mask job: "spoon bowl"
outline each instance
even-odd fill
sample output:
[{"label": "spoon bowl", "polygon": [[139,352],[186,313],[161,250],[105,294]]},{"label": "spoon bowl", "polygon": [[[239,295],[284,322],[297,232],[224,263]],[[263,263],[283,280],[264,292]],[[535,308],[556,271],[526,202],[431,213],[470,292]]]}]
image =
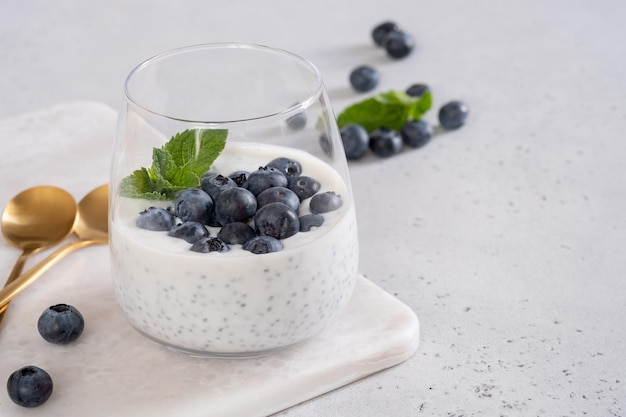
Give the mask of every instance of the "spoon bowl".
[{"label": "spoon bowl", "polygon": [[[4,286],[11,284],[20,275],[29,256],[39,251],[52,246],[60,242],[70,234],[75,223],[77,214],[77,207],[74,198],[67,192],[57,187],[51,186],[38,186],[24,190],[11,199],[3,211],[1,220],[2,234],[10,244],[22,250],[22,253],[16,262]],[[3,322],[7,305],[0,307],[0,324]]]},{"label": "spoon bowl", "polygon": [[0,292],[0,309],[13,298],[25,289],[54,265],[67,255],[78,249],[93,245],[108,243],[108,185],[105,184],[93,190],[78,203],[78,211],[73,230],[79,239],[65,245],[58,249],[29,270],[4,287]]}]

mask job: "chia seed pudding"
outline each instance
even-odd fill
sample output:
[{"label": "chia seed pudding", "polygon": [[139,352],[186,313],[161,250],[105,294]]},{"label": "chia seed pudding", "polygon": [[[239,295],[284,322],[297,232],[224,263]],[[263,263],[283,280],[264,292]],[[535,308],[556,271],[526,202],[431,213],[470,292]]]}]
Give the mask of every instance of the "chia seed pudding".
[{"label": "chia seed pudding", "polygon": [[[342,196],[343,204],[338,210],[324,214],[324,224],[282,240],[284,247],[279,253],[253,254],[242,249],[240,245],[232,245],[227,253],[198,253],[190,250],[188,242],[167,236],[167,232],[154,232],[138,228],[135,224],[138,213],[150,206],[167,207],[171,202],[159,202],[121,197],[114,207],[110,229],[113,280],[117,299],[129,323],[148,338],[174,349],[201,356],[245,357],[264,355],[306,340],[317,334],[344,310],[350,299],[357,275],[358,253],[356,218],[353,202],[347,186],[333,168],[306,152],[251,144],[245,146],[228,144],[211,169],[217,173],[228,173],[243,169],[253,170],[280,155],[301,162],[303,174],[316,178],[322,184],[319,192],[332,191]],[[299,215],[308,214],[308,200],[303,200]],[[212,236],[217,236],[217,228],[208,227]]]}]

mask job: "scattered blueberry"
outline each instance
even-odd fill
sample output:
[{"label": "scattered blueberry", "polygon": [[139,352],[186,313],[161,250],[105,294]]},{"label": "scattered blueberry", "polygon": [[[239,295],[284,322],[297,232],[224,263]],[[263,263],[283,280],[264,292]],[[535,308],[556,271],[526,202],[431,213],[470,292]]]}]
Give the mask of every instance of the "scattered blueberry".
[{"label": "scattered blueberry", "polygon": [[287,238],[297,233],[300,227],[297,213],[286,204],[278,203],[271,203],[260,208],[254,216],[254,220],[255,230],[257,235],[271,236],[277,239],[282,239]]},{"label": "scattered blueberry", "polygon": [[251,192],[256,196],[266,189],[272,187],[279,186],[286,187],[288,183],[287,177],[280,170],[273,167],[265,166],[267,167],[259,167],[257,170],[250,173],[246,182],[243,187]]},{"label": "scattered blueberry", "polygon": [[213,199],[204,191],[198,188],[188,188],[179,193],[174,203],[174,211],[176,216],[184,222],[189,221],[196,221],[206,225],[210,221],[214,205]]},{"label": "scattered blueberry", "polygon": [[279,251],[283,249],[282,243],[278,240],[272,237],[268,236],[256,236],[243,244],[243,249],[251,252],[255,254],[265,254]]},{"label": "scattered blueberry", "polygon": [[324,153],[325,155],[329,155],[329,156],[333,154],[333,148],[332,143],[328,137],[325,133],[324,133],[320,135],[319,140],[320,147]]},{"label": "scattered blueberry", "polygon": [[230,174],[229,177],[234,180],[237,185],[237,186],[241,187],[247,180],[249,173],[250,172],[246,171],[240,170],[241,171],[236,171]]},{"label": "scattered blueberry", "polygon": [[171,228],[168,233],[168,236],[179,238],[184,240],[189,243],[193,243],[201,239],[209,236],[209,232],[207,228],[202,224],[198,222],[192,221],[187,221]]},{"label": "scattered blueberry", "polygon": [[367,92],[373,90],[378,85],[379,81],[379,75],[378,71],[374,68],[370,66],[360,66],[351,71],[349,79],[350,83],[355,90],[359,92]]},{"label": "scattered blueberry", "polygon": [[311,177],[307,176],[301,176],[289,182],[288,188],[294,192],[298,197],[302,201],[312,196],[318,192],[321,186],[321,184],[315,179]]},{"label": "scattered blueberry", "polygon": [[235,180],[229,177],[224,176],[220,174],[206,173],[201,179],[201,189],[207,193],[214,201],[218,194],[222,191],[229,188],[233,188],[238,186]]},{"label": "scattered blueberry", "polygon": [[452,130],[461,127],[466,121],[469,111],[469,107],[463,102],[455,100],[447,103],[442,106],[439,111],[438,116],[441,127],[447,130]]},{"label": "scattered blueberry", "polygon": [[192,245],[191,250],[195,252],[205,253],[214,252],[226,252],[230,250],[229,246],[224,242],[220,239],[216,237],[208,237],[200,240],[196,242]]},{"label": "scattered blueberry", "polygon": [[434,131],[432,124],[422,119],[418,120],[410,121],[404,124],[400,132],[403,142],[408,146],[414,148],[419,148],[427,144],[431,139],[433,137]]},{"label": "scattered blueberry", "polygon": [[306,113],[302,112],[301,112],[289,117],[286,121],[286,123],[289,128],[293,130],[301,130],[305,127],[307,122],[307,118]]},{"label": "scattered blueberry", "polygon": [[280,157],[274,159],[267,164],[266,167],[271,167],[276,169],[283,173],[288,180],[294,178],[298,177],[302,174],[302,169],[301,164],[297,161],[284,157]]},{"label": "scattered blueberry", "polygon": [[228,244],[242,244],[255,237],[256,235],[253,228],[246,223],[242,222],[231,222],[233,223],[228,223],[223,226],[218,233],[217,237],[223,241]]},{"label": "scattered blueberry", "polygon": [[410,86],[405,90],[406,94],[412,97],[419,97],[426,93],[430,91],[430,88],[425,84],[417,83]]},{"label": "scattered blueberry", "polygon": [[167,231],[176,224],[175,217],[170,210],[156,207],[149,207],[149,208],[141,212],[136,220],[136,226],[140,228],[155,231]]},{"label": "scattered blueberry", "polygon": [[300,217],[300,232],[306,232],[310,231],[314,227],[319,227],[323,225],[324,221],[324,217],[319,214],[307,214]]},{"label": "scattered blueberry", "polygon": [[371,132],[370,135],[369,146],[373,153],[381,157],[389,157],[397,154],[401,151],[403,142],[400,134],[396,131],[388,128],[382,127]]},{"label": "scattered blueberry", "polygon": [[261,192],[257,197],[257,209],[271,203],[279,202],[287,205],[293,210],[297,212],[300,206],[300,200],[294,191],[284,187],[271,187]]},{"label": "scattered blueberry", "polygon": [[395,59],[400,59],[405,57],[409,55],[412,51],[415,45],[415,42],[411,35],[401,31],[395,31],[388,34],[385,38],[385,48],[389,56]]},{"label": "scattered blueberry", "polygon": [[215,202],[215,215],[218,222],[222,225],[233,222],[246,222],[253,216],[257,209],[257,202],[255,197],[249,190],[239,187],[225,190],[219,194]]},{"label": "scattered blueberry", "polygon": [[325,213],[333,211],[339,208],[342,204],[342,200],[340,196],[332,191],[322,193],[318,194],[312,197],[310,203],[310,209],[313,214]]},{"label": "scattered blueberry", "polygon": [[82,315],[75,307],[65,304],[59,304],[50,307],[43,312],[40,317],[37,324],[39,333],[46,341],[56,344],[67,344],[76,340],[82,333],[84,329],[84,320]]},{"label": "scattered blueberry", "polygon": [[340,129],[341,137],[347,160],[355,160],[360,158],[364,155],[368,148],[369,138],[367,130],[360,125],[352,123],[345,126]]},{"label": "scattered blueberry", "polygon": [[46,402],[52,394],[53,390],[53,382],[51,376],[44,370],[35,366],[25,366],[11,374],[7,382],[7,388],[8,394],[12,401],[21,406],[30,408],[39,406]]},{"label": "scattered blueberry", "polygon": [[392,32],[398,31],[400,30],[396,23],[391,21],[387,21],[378,25],[373,29],[372,34],[372,38],[376,45],[380,46],[384,46],[384,41],[387,35]]}]

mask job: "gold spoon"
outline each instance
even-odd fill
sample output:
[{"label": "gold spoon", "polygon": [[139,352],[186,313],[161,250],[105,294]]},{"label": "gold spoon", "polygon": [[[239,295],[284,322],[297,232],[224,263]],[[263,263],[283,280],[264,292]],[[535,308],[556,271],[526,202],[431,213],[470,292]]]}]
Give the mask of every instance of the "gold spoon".
[{"label": "gold spoon", "polygon": [[6,304],[25,289],[61,259],[75,250],[93,245],[108,243],[108,185],[103,185],[89,192],[78,204],[78,214],[74,228],[74,233],[80,238],[63,246],[6,286],[0,292],[0,309]]},{"label": "gold spoon", "polygon": [[[12,198],[3,211],[1,221],[2,233],[7,241],[15,247],[22,249],[22,253],[16,262],[6,282],[5,286],[10,284],[20,275],[28,257],[39,251],[59,243],[71,233],[77,213],[76,201],[68,192],[53,186],[37,186],[23,191]],[[0,323],[2,323],[8,303],[0,308]]]}]

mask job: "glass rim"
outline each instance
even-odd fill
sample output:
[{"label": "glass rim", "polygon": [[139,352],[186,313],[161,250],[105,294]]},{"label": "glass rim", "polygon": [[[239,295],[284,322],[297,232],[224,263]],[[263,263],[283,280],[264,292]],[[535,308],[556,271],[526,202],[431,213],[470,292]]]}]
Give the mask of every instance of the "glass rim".
[{"label": "glass rim", "polygon": [[[299,55],[284,49],[253,43],[222,42],[218,43],[203,43],[185,46],[164,51],[142,61],[130,71],[125,79],[123,86],[124,97],[128,102],[150,114],[172,120],[188,123],[211,125],[219,125],[239,123],[276,118],[285,118],[306,108],[322,95],[323,83],[320,71],[311,61]],[[310,69],[315,79],[315,87],[307,97],[280,111],[259,116],[240,119],[215,121],[207,120],[193,120],[176,117],[154,110],[143,104],[132,95],[129,90],[129,84],[138,74],[141,70],[161,60],[177,55],[197,50],[205,50],[207,49],[247,49],[275,53],[288,57]]]}]

